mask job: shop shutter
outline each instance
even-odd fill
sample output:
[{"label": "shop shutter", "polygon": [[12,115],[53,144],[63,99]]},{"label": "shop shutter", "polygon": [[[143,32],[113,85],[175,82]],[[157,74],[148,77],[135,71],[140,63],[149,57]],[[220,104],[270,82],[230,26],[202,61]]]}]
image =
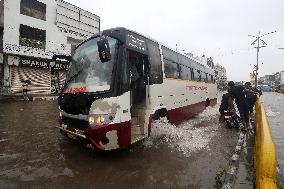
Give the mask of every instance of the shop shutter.
[{"label": "shop shutter", "polygon": [[50,94],[50,72],[48,69],[32,68],[21,67],[15,66],[11,66],[11,90],[12,94],[21,94],[22,92],[22,82],[20,82],[24,80],[28,80],[32,83],[28,85],[28,94]]}]

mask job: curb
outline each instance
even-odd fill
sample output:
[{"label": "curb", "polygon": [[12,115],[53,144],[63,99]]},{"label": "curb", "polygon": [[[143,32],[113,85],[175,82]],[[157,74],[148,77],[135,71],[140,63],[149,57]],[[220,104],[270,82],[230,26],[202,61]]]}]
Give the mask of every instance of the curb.
[{"label": "curb", "polygon": [[231,158],[232,162],[232,163],[229,169],[226,174],[223,184],[221,189],[232,189],[236,180],[239,166],[240,155],[243,147],[246,136],[247,135],[242,132],[241,131],[239,137],[236,148],[235,149],[234,153]]}]

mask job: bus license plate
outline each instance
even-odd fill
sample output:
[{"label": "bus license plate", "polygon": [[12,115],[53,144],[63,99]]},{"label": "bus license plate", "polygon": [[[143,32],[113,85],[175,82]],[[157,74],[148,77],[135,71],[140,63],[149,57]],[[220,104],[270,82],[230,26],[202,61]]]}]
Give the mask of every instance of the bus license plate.
[{"label": "bus license plate", "polygon": [[77,136],[71,133],[66,133],[68,137],[69,138],[73,140],[77,140]]}]

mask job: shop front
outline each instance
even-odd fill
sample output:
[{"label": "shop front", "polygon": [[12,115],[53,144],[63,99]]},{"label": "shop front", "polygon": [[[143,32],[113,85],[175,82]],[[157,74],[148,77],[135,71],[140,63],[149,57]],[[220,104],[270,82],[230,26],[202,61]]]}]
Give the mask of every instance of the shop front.
[{"label": "shop front", "polygon": [[22,94],[24,85],[27,85],[28,94],[35,94],[44,95],[58,92],[65,81],[65,77],[67,68],[68,68],[68,64],[64,62],[57,62],[55,63],[48,59],[35,58],[31,57],[17,56],[8,56],[8,63],[10,66],[10,80],[11,94]]}]

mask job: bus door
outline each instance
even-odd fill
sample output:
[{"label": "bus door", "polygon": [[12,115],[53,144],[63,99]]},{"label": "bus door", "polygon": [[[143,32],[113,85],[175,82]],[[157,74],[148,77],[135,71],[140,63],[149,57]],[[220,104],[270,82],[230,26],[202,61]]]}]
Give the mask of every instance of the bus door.
[{"label": "bus door", "polygon": [[132,128],[132,135],[135,139],[135,135],[144,135],[145,116],[146,112],[146,99],[148,95],[146,95],[147,90],[146,89],[148,84],[149,84],[148,80],[149,76],[149,64],[147,55],[142,54],[134,51],[128,51],[128,59],[130,71],[130,98],[131,96],[130,103],[131,107],[130,108]]}]

